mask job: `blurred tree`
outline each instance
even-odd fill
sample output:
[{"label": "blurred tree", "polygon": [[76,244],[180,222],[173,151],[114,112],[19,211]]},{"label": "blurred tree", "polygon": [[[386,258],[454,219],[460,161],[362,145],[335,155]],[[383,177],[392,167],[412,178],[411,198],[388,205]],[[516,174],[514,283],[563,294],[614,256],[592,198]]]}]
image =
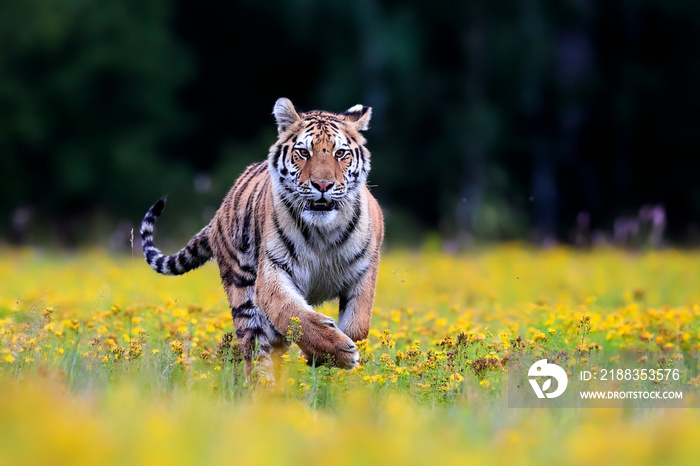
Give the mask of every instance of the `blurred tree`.
[{"label": "blurred tree", "polygon": [[267,0],[136,1],[30,0],[0,4],[0,168],[6,181],[0,187],[0,212],[26,226],[33,206],[64,224],[77,224],[98,209],[111,221],[126,216],[136,224],[148,203],[165,192],[177,194],[178,216],[165,216],[164,221],[181,222],[181,232],[193,233],[211,212],[247,163],[264,158],[276,135],[270,110],[276,98],[286,95],[302,110],[317,108],[340,111],[360,102],[375,111],[368,139],[374,162],[369,182],[387,214],[388,239],[415,238],[432,229],[450,237],[494,240],[517,238],[574,240],[577,218],[586,219],[585,231],[611,230],[617,217],[635,215],[642,204],[664,204],[668,215],[668,233],[675,240],[700,231],[700,187],[693,178],[700,169],[700,141],[694,133],[700,122],[700,59],[700,3],[692,0],[598,1],[494,0],[490,2],[437,0]]},{"label": "blurred tree", "polygon": [[[60,223],[67,237],[80,237],[78,219],[103,208],[115,216],[145,209],[144,194],[154,200],[163,192],[162,178],[182,182],[184,171],[166,163],[158,155],[158,150],[185,122],[174,91],[192,74],[189,56],[171,35],[169,3],[165,0],[128,0],[117,2],[97,0],[60,0],[54,1],[25,0],[0,3],[0,115],[0,171],[5,175],[0,186],[0,209],[4,216],[19,206],[32,206]],[[137,190],[134,182],[148,176],[150,183],[140,183]]]}]

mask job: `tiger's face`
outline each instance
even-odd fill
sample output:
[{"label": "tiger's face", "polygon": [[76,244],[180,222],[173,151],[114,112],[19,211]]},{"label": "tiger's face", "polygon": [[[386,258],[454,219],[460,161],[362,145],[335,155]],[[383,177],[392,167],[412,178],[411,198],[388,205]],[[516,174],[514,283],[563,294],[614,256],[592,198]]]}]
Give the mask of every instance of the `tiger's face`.
[{"label": "tiger's face", "polygon": [[371,108],[358,105],[341,114],[319,111],[297,113],[290,100],[282,98],[277,101],[273,111],[278,125],[279,139],[271,148],[268,163],[273,182],[285,203],[302,219],[309,223],[320,225],[332,223],[343,210],[356,199],[361,187],[365,184],[370,167],[369,151],[364,147],[365,140],[359,132],[367,129],[371,114]]}]

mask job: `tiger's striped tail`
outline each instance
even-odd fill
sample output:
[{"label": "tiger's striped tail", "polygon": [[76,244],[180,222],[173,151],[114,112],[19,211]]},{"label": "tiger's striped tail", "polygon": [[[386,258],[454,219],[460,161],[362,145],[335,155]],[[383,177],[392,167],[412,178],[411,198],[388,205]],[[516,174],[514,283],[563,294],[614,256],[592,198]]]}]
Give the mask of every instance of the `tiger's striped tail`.
[{"label": "tiger's striped tail", "polygon": [[186,246],[173,255],[165,255],[154,245],[153,238],[154,227],[165,206],[166,198],[162,197],[148,211],[142,222],[140,231],[141,235],[143,252],[147,262],[156,272],[166,275],[180,275],[203,265],[213,256],[209,243],[208,233],[209,225],[206,226],[190,240]]}]

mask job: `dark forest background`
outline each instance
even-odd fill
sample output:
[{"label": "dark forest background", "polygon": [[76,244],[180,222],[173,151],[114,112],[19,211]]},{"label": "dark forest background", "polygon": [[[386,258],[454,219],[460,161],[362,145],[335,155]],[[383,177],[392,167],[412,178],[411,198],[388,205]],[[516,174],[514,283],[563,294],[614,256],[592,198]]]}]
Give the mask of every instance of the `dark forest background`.
[{"label": "dark forest background", "polygon": [[0,242],[69,245],[101,243],[123,248],[148,206],[166,192],[170,201],[158,233],[178,240],[193,234],[207,221],[245,165],[264,158],[276,135],[271,109],[277,97],[288,96],[298,108],[341,111],[360,102],[375,109],[367,144],[374,157],[370,183],[387,216],[387,238],[393,243],[422,241],[426,234],[437,233],[455,248],[483,241],[526,239],[542,243],[561,241],[586,245],[598,241],[697,244],[700,237],[700,8],[698,0],[484,1],[194,0],[20,0],[0,2]]}]

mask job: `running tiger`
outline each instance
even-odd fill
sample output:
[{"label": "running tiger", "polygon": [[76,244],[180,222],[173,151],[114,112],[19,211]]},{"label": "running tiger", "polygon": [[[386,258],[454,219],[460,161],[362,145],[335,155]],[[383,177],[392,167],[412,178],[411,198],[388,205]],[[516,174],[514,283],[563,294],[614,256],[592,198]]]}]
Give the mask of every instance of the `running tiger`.
[{"label": "running tiger", "polygon": [[[357,105],[340,114],[323,111],[297,112],[290,100],[281,97],[275,104],[273,112],[278,128],[278,140],[270,149],[267,161],[249,166],[231,189],[212,220],[176,254],[164,255],[153,243],[154,224],[164,209],[165,199],[161,199],[150,208],[142,223],[141,234],[144,255],[149,265],[160,274],[179,275],[201,266],[213,257],[218,263],[221,279],[230,303],[235,331],[244,354],[246,379],[251,373],[256,356],[265,373],[272,364],[272,356],[287,351],[286,333],[292,317],[300,319],[302,335],[298,344],[310,362],[329,360],[339,367],[351,368],[358,364],[359,356],[354,342],[366,338],[369,330],[384,228],[381,209],[366,185],[371,157],[360,131],[368,130],[371,108]],[[331,318],[315,311],[312,305],[339,298],[338,324]]]}]

